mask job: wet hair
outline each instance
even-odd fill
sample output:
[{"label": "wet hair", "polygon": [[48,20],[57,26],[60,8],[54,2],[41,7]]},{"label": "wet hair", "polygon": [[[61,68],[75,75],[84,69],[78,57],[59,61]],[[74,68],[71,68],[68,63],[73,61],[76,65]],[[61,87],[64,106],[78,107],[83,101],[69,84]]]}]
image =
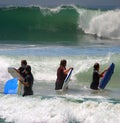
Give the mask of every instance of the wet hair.
[{"label": "wet hair", "polygon": [[31,66],[29,65],[27,65],[25,69],[27,72],[31,73]]},{"label": "wet hair", "polygon": [[62,61],[61,59],[60,65],[65,67],[67,62],[64,58]]},{"label": "wet hair", "polygon": [[26,60],[22,60],[21,63],[22,64],[27,65],[27,61]]},{"label": "wet hair", "polygon": [[100,67],[99,63],[95,63],[94,66],[94,70],[98,70],[99,66]]}]

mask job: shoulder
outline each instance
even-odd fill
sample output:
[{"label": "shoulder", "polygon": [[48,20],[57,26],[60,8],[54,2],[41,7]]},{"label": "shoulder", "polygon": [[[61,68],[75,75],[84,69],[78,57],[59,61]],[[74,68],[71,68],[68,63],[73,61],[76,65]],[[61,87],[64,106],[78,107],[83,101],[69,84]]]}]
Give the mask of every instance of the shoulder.
[{"label": "shoulder", "polygon": [[34,76],[31,74],[27,74],[26,77],[28,78],[32,78]]},{"label": "shoulder", "polygon": [[57,69],[60,71],[64,71],[66,69],[62,66],[61,66]]},{"label": "shoulder", "polygon": [[99,72],[98,71],[94,71],[93,74],[95,75],[99,75]]},{"label": "shoulder", "polygon": [[62,67],[60,66],[59,65],[58,70],[62,70]]},{"label": "shoulder", "polygon": [[33,80],[34,79],[32,74],[28,74],[26,77],[27,80]]}]

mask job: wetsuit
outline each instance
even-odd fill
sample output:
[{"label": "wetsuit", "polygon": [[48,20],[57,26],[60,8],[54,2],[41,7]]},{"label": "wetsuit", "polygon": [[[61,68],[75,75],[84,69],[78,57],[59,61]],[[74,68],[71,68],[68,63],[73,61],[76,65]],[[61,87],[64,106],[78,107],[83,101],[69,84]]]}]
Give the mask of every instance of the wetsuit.
[{"label": "wetsuit", "polygon": [[93,73],[93,78],[92,82],[90,86],[91,89],[97,90],[99,85],[100,76],[98,72],[98,71],[95,70]]},{"label": "wetsuit", "polygon": [[23,67],[19,67],[19,69],[18,69],[22,77],[25,78],[26,75],[24,71],[26,69]]},{"label": "wetsuit", "polygon": [[30,74],[27,74],[25,78],[25,82],[28,82],[29,86],[28,87],[24,86],[24,92],[23,96],[32,95],[33,95],[33,89],[32,91],[33,83],[34,79],[32,73],[28,73]]},{"label": "wetsuit", "polygon": [[62,89],[63,84],[65,79],[67,75],[63,73],[65,72],[63,71],[67,68],[63,68],[65,67],[60,66],[57,71],[57,77],[55,85],[55,90]]}]

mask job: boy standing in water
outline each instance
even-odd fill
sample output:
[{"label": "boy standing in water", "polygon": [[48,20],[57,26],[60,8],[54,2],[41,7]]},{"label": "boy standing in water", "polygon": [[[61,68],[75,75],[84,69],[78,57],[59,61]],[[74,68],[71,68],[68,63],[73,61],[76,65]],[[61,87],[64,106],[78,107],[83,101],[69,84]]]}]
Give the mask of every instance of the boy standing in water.
[{"label": "boy standing in water", "polygon": [[34,79],[34,78],[31,72],[31,66],[29,65],[27,65],[24,71],[25,75],[25,79],[23,83],[23,81],[20,82],[24,85],[24,92],[23,96],[33,95],[33,90],[32,90]]},{"label": "boy standing in water", "polygon": [[91,89],[97,90],[98,89],[100,77],[103,77],[103,74],[108,70],[106,69],[101,73],[99,73],[100,66],[99,63],[95,63],[93,67],[94,69],[93,74],[93,78],[92,82],[90,86]]},{"label": "boy standing in water", "polygon": [[55,85],[55,90],[62,89],[63,84],[68,72],[69,72],[70,69],[74,69],[72,68],[66,69],[67,61],[63,59],[64,60],[61,60],[59,68],[57,70],[57,77]]}]

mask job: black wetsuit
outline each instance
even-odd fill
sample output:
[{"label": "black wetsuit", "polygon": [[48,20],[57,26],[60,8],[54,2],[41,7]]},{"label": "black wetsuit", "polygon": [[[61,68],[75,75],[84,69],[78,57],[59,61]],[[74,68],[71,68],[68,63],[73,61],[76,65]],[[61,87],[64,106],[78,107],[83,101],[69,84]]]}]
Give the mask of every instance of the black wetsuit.
[{"label": "black wetsuit", "polygon": [[60,66],[57,71],[57,79],[55,85],[55,90],[62,89],[63,84],[65,79],[67,75],[63,73],[65,72],[63,71],[67,68],[65,68],[61,66]]},{"label": "black wetsuit", "polygon": [[33,89],[32,91],[33,83],[34,79],[32,73],[28,73],[30,74],[27,74],[25,78],[25,82],[28,82],[29,84],[29,86],[28,87],[24,86],[24,92],[23,96],[32,95],[33,95]]},{"label": "black wetsuit", "polygon": [[19,69],[18,69],[23,78],[25,78],[26,75],[24,71],[26,69],[23,67],[19,67]]},{"label": "black wetsuit", "polygon": [[98,72],[98,71],[95,70],[93,73],[93,78],[92,82],[90,86],[91,89],[97,90],[99,85],[100,76]]}]

